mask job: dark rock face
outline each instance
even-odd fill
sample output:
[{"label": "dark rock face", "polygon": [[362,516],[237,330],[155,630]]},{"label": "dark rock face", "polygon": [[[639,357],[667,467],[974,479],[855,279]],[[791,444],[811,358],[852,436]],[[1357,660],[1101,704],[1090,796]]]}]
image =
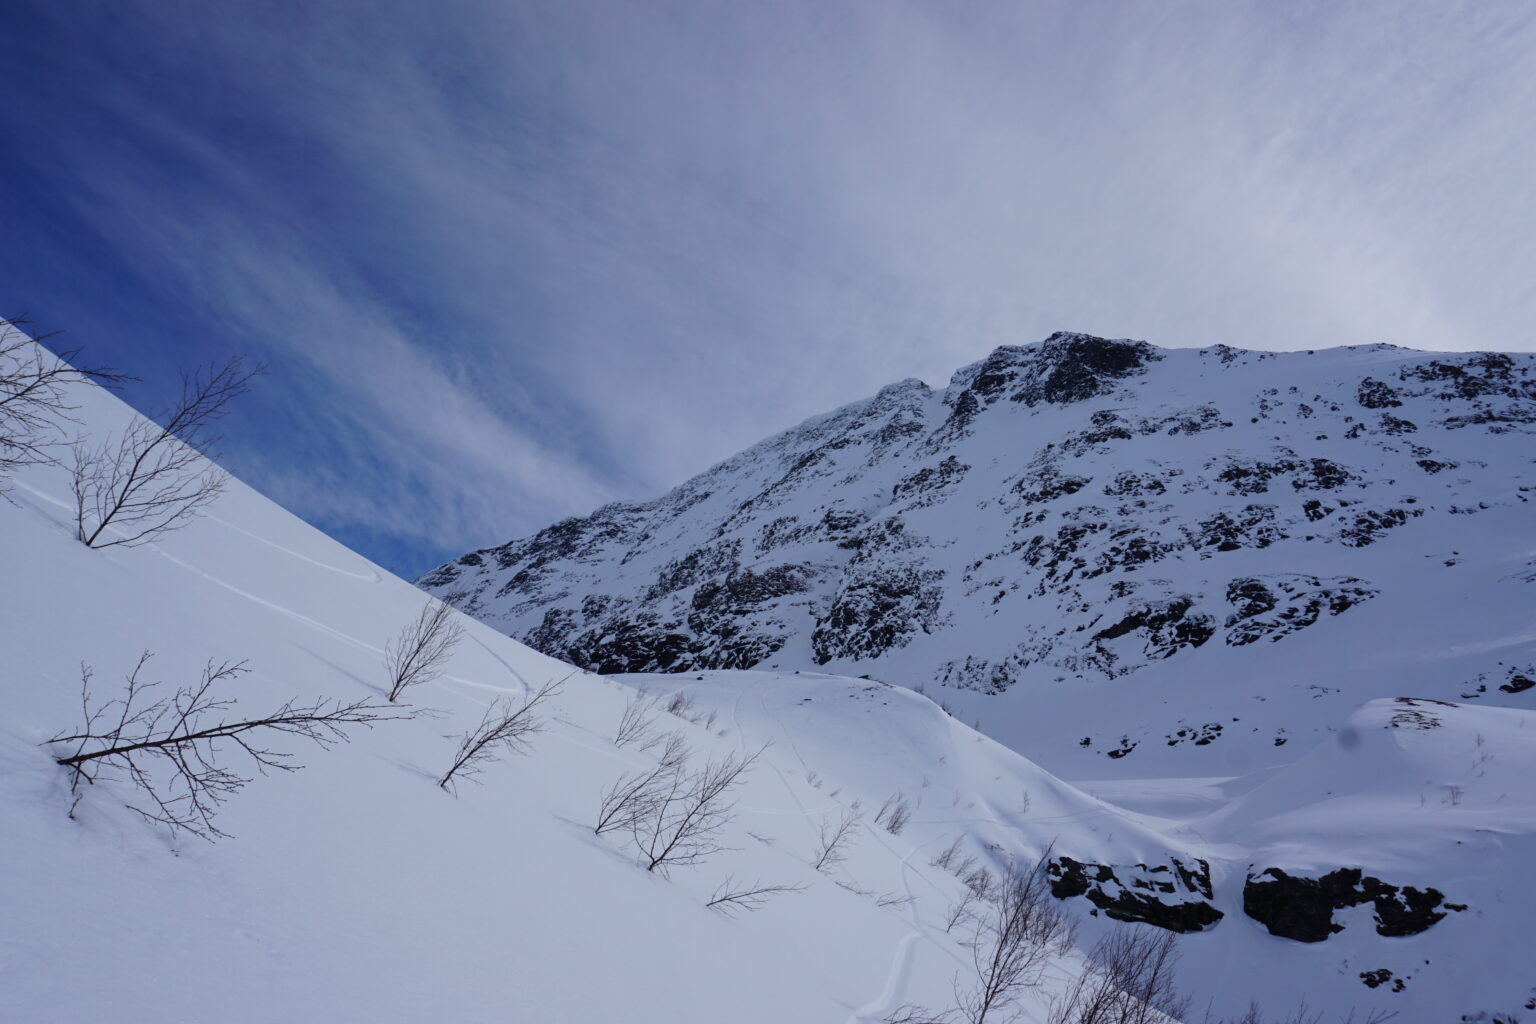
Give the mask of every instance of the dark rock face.
[{"label": "dark rock face", "polygon": [[938,620],[942,590],[939,584],[943,574],[937,571],[902,568],[851,572],[846,577],[825,617],[812,634],[811,642],[816,663],[823,664],[835,658],[874,656],[904,645],[919,631],[928,631]]},{"label": "dark rock face", "polygon": [[951,454],[936,465],[925,467],[904,478],[894,486],[892,496],[896,499],[911,498],[920,500],[924,505],[929,503],[927,496],[934,492],[943,490],[960,480],[971,467],[962,463]]},{"label": "dark rock face", "polygon": [[1115,920],[1146,923],[1180,933],[1202,931],[1218,922],[1224,915],[1208,902],[1212,897],[1209,864],[1197,858],[1191,868],[1174,857],[1168,865],[1114,866],[1081,862],[1063,855],[1047,863],[1052,894],[1060,900],[1083,896],[1099,910]]},{"label": "dark rock face", "polygon": [[994,351],[983,363],[966,390],[973,398],[965,419],[974,418],[974,407],[984,407],[1005,398],[1031,406],[1043,403],[1064,404],[1083,401],[1109,391],[1115,382],[1130,376],[1161,356],[1155,348],[1142,342],[1109,339],[1058,331],[1039,345],[1022,347],[1004,346]]},{"label": "dark rock face", "polygon": [[1184,648],[1200,647],[1215,634],[1214,620],[1209,617],[1191,613],[1192,599],[1186,596],[1157,604],[1145,604],[1133,609],[1124,618],[1093,635],[1095,641],[1116,639],[1136,631],[1142,631],[1146,636],[1146,649],[1149,657],[1166,658]]},{"label": "dark rock face", "polygon": [[1360,972],[1360,978],[1365,986],[1373,989],[1385,985],[1389,985],[1392,992],[1401,992],[1406,988],[1407,978],[1395,977],[1391,969],[1381,968],[1369,971]]},{"label": "dark rock face", "polygon": [[1422,509],[1394,508],[1356,510],[1340,517],[1340,527],[1337,534],[1340,543],[1350,547],[1365,547],[1377,541],[1384,532],[1403,525],[1410,519],[1424,514]]},{"label": "dark rock face", "polygon": [[1316,878],[1293,876],[1276,867],[1247,875],[1243,896],[1245,914],[1265,925],[1271,934],[1303,942],[1321,942],[1344,928],[1333,920],[1334,911],[1369,903],[1374,904],[1376,931],[1383,936],[1403,936],[1421,933],[1446,916],[1445,910],[1465,910],[1463,905],[1446,904],[1439,890],[1394,886],[1362,873],[1359,868],[1342,868]]},{"label": "dark rock face", "polygon": [[1433,699],[1400,697],[1394,699],[1395,709],[1389,724],[1393,728],[1408,728],[1420,730],[1429,730],[1443,726],[1442,718],[1436,713],[1439,707],[1455,707],[1454,704]]},{"label": "dark rock face", "polygon": [[1216,474],[1216,479],[1228,485],[1232,494],[1248,496],[1267,493],[1272,482],[1278,478],[1288,480],[1293,490],[1335,490],[1359,478],[1357,474],[1326,458],[1297,458],[1287,450],[1279,453],[1279,457],[1267,461],[1233,458]]},{"label": "dark rock face", "polygon": [[1525,673],[1517,672],[1512,672],[1508,681],[1497,688],[1501,691],[1512,694],[1523,692],[1536,686],[1536,673],[1528,669]]},{"label": "dark rock face", "polygon": [[1376,596],[1380,592],[1352,576],[1328,579],[1302,574],[1284,574],[1260,578],[1239,578],[1231,581],[1227,589],[1227,600],[1235,609],[1224,624],[1229,630],[1225,641],[1231,646],[1242,646],[1262,640],[1273,642],[1313,624],[1324,615],[1334,616]]},{"label": "dark rock face", "polygon": [[697,611],[709,611],[726,613],[748,609],[777,598],[804,592],[809,589],[814,573],[805,566],[789,564],[774,566],[761,570],[734,568],[722,579],[708,581],[698,586],[691,600],[692,607]]},{"label": "dark rock face", "polygon": [[1360,405],[1369,409],[1381,409],[1401,406],[1402,402],[1398,399],[1397,394],[1389,385],[1373,378],[1368,377],[1362,380],[1357,390],[1357,399]]},{"label": "dark rock face", "polygon": [[1191,546],[1197,549],[1209,548],[1219,552],[1233,551],[1245,548],[1261,549],[1286,538],[1288,534],[1275,524],[1277,509],[1274,505],[1249,504],[1238,510],[1230,512],[1224,511],[1198,523],[1189,535]]},{"label": "dark rock face", "polygon": [[1158,356],[1155,350],[1144,343],[1115,341],[1085,335],[1057,332],[1041,346],[1034,372],[1023,388],[1011,396],[1012,400],[1034,405],[1040,402],[1065,403],[1082,401],[1104,392],[1112,382],[1130,375]]}]

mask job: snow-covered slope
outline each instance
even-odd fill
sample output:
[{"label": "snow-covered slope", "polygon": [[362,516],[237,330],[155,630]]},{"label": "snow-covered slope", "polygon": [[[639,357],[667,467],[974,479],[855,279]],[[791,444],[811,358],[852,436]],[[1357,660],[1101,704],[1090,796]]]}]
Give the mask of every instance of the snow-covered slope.
[{"label": "snow-covered slope", "polygon": [[923,690],[987,733],[1068,778],[1238,775],[1286,762],[1331,734],[1361,701],[1407,695],[1528,707],[1536,697],[1536,515],[1536,355],[1420,353],[1384,345],[1278,354],[1231,349],[1163,350],[1146,344],[1061,333],[1037,345],[1000,348],[936,391],[913,379],[764,441],[649,503],[615,505],[441,567],[418,582],[476,617],[544,651],[604,673],[760,667],[865,674]]},{"label": "snow-covered slope", "polygon": [[[656,693],[683,693],[742,736],[774,736],[790,749],[774,770],[816,782],[813,818],[857,797],[867,806],[889,792],[904,794],[915,808],[902,837],[919,851],[904,860],[901,875],[871,873],[860,883],[916,895],[916,925],[926,937],[934,933],[928,878],[911,876],[958,835],[971,836],[968,851],[1050,850],[1053,890],[1081,915],[1085,943],[1127,919],[1182,930],[1181,987],[1195,999],[1193,1012],[1238,1015],[1255,999],[1275,1020],[1304,1000],[1327,1018],[1395,1012],[1400,1021],[1512,1020],[1536,1000],[1536,972],[1523,936],[1536,909],[1529,864],[1536,849],[1536,712],[1407,698],[1372,701],[1340,722],[1338,732],[1286,766],[1235,778],[1114,780],[1075,788],[949,718],[927,701],[888,684],[807,673],[712,671],[619,678]],[[870,836],[883,846],[893,838],[878,830]]]},{"label": "snow-covered slope", "polygon": [[[272,746],[298,755],[303,771],[258,776],[226,803],[217,824],[234,837],[213,844],[171,837],[125,808],[138,797],[123,781],[88,787],[71,821],[69,779],[42,741],[79,725],[81,662],[93,667],[96,693],[110,697],[145,648],[155,652],[144,675],[171,688],[193,681],[208,660],[248,659],[250,673],[230,685],[239,713],[266,712],[289,698],[378,699],[383,689],[382,648],[421,607],[422,595],[237,483],[204,518],[148,547],[88,550],[73,539],[66,473],[36,467],[17,476],[0,506],[0,618],[4,652],[0,720],[0,1019],[8,1022],[477,1021],[870,1022],[904,1000],[943,1003],[965,952],[938,922],[963,889],[915,840],[862,825],[848,858],[829,876],[808,866],[820,822],[862,796],[865,806],[888,795],[888,781],[848,769],[838,752],[798,743],[828,781],[810,785],[793,746],[764,722],[691,722],[662,714],[703,760],[775,741],[748,775],[721,853],[666,879],[642,870],[622,835],[592,835],[599,794],[622,772],[649,764],[652,756],[611,742],[631,689],[581,672],[569,678],[530,754],[506,758],[454,797],[435,786],[461,734],[496,696],[519,697],[572,669],[472,621],[443,678],[409,695],[441,715],[383,723],[328,751],[278,736]],[[1039,769],[947,720],[930,702],[899,690],[908,736],[890,747],[913,765],[962,746],[992,750],[990,772],[1033,780]],[[725,878],[804,887],[734,919],[703,907]],[[85,395],[83,426],[96,436],[123,425],[130,412],[107,395]],[[847,734],[865,720],[855,706],[825,708],[827,728]],[[229,767],[250,768],[228,749]]]}]

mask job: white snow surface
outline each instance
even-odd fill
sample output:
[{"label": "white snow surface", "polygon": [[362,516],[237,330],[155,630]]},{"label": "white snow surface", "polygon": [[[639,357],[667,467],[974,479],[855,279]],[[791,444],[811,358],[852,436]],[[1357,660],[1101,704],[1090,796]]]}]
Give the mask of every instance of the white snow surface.
[{"label": "white snow surface", "polygon": [[[440,716],[382,724],[329,751],[282,739],[307,768],[257,778],[228,801],[217,822],[233,836],[213,844],[171,837],[125,808],[133,794],[120,782],[90,787],[71,820],[68,777],[43,741],[78,726],[81,663],[93,667],[97,692],[106,695],[146,648],[155,652],[147,674],[170,688],[192,681],[208,660],[248,659],[251,672],[232,687],[242,711],[261,712],[291,697],[382,697],[382,647],[421,607],[423,595],[239,484],[190,527],[144,547],[88,550],[73,538],[66,473],[42,466],[21,472],[0,507],[0,620],[6,657],[0,744],[0,1020],[21,1022],[514,1021],[573,1022],[877,1022],[903,1002],[943,1008],[970,958],[943,926],[963,884],[930,861],[956,838],[983,864],[1053,852],[1117,867],[1208,860],[1220,923],[1182,939],[1183,987],[1219,1013],[1238,1013],[1252,997],[1278,1011],[1304,996],[1314,1008],[1399,1010],[1401,1021],[1456,1021],[1462,1014],[1515,1009],[1536,994],[1527,934],[1535,909],[1535,714],[1518,708],[1378,699],[1342,713],[1253,772],[1211,771],[1191,780],[1135,770],[1164,762],[1121,758],[1117,779],[1072,785],[948,715],[925,696],[877,681],[786,670],[605,677],[579,672],[471,620],[444,677],[409,696]],[[611,743],[620,712],[636,689],[694,696],[697,722],[660,715],[703,756],[767,747],[744,785],[723,853],[665,878],[643,871],[622,836],[595,837],[590,828],[601,789],[649,756]],[[1368,906],[1341,913],[1342,933],[1312,945],[1271,936],[1241,909],[1246,873],[1270,867],[1313,874],[1355,865],[1395,885],[1432,886],[1465,906],[1417,935],[1384,939],[1373,930]],[[542,735],[452,797],[434,785],[457,741],[490,701],[569,676]],[[806,887],[732,919],[702,907],[725,877]],[[856,806],[865,815],[847,859],[824,874],[810,868],[819,826]],[[117,430],[132,414],[109,395],[94,393],[81,412],[90,432]],[[1078,969],[1069,956],[1022,1002],[1023,1020],[1040,1021],[1052,993]],[[914,803],[913,821],[897,836],[873,823],[875,809],[898,792]],[[1515,613],[1487,608],[1489,645],[1529,644]],[[1073,898],[1085,941],[1116,925]],[[1015,707],[1046,734],[1061,699]],[[1380,969],[1405,982],[1366,987],[1360,975]]]}]

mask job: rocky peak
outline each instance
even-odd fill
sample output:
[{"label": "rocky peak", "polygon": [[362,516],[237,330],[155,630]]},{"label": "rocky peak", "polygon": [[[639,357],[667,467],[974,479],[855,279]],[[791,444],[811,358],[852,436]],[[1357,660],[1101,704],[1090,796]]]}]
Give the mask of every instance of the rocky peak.
[{"label": "rocky peak", "polygon": [[1042,403],[1064,404],[1086,400],[1109,391],[1117,382],[1142,370],[1148,363],[1162,358],[1160,351],[1145,342],[1122,339],[1107,339],[1075,332],[1056,332],[1042,342],[1024,346],[1000,346],[981,362],[963,369],[954,376],[946,401],[957,409],[989,406],[1004,398],[1033,407]]}]

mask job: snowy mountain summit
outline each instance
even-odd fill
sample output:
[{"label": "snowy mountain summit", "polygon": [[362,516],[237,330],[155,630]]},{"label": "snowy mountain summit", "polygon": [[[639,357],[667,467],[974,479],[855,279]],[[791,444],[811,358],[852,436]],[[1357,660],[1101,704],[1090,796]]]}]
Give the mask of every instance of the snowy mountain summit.
[{"label": "snowy mountain summit", "polygon": [[1193,351],[1061,332],[1035,345],[1001,347],[936,390],[913,378],[767,439],[650,502],[613,504],[501,546],[471,553],[424,576],[418,584],[540,651],[602,673],[769,667],[865,674],[925,691],[983,730],[1068,777],[1231,774],[1292,760],[1287,744],[1328,734],[1363,700],[1407,696],[1522,704],[1536,700],[1536,648],[1527,613],[1536,594],[1536,524],[1528,504],[1535,490],[1536,356],[1487,353],[1431,354],[1382,345],[1275,354],[1218,346]]}]

